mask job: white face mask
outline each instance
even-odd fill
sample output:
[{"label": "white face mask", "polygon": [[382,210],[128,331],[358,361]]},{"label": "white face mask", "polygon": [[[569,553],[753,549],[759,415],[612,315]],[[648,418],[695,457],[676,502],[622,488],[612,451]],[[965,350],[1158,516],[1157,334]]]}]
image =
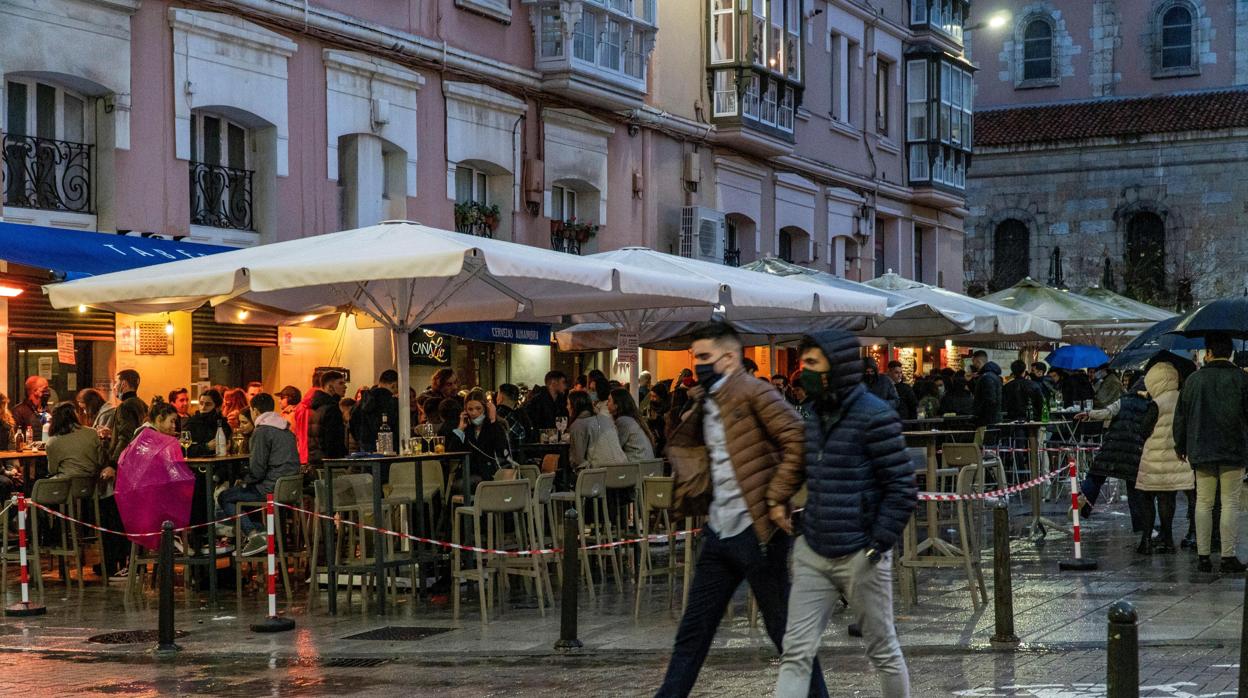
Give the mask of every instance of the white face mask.
[{"label": "white face mask", "polygon": [[481,426],[484,422],[485,418],[484,414],[471,418],[471,423],[476,426]]}]

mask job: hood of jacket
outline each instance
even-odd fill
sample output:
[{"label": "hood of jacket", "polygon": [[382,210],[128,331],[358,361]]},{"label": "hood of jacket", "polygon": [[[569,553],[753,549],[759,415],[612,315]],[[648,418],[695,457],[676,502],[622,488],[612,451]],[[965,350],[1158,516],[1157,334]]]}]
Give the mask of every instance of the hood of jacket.
[{"label": "hood of jacket", "polygon": [[314,411],[328,405],[338,405],[339,399],[322,390],[317,389],[312,395],[309,405],[310,409]]},{"label": "hood of jacket", "polygon": [[1144,379],[1146,388],[1151,397],[1156,398],[1166,393],[1180,390],[1180,380],[1178,371],[1171,363],[1160,362],[1149,369]]},{"label": "hood of jacket", "polygon": [[262,414],[254,420],[256,427],[268,426],[280,429],[286,429],[290,426],[285,418],[279,413],[274,411],[270,411]]},{"label": "hood of jacket", "polygon": [[994,362],[990,361],[985,364],[981,370],[981,373],[993,373],[1000,377],[1003,373],[999,365]]},{"label": "hood of jacket", "polygon": [[864,378],[863,361],[860,350],[861,345],[857,337],[843,330],[827,330],[808,335],[809,339],[820,347],[829,361],[830,367],[828,374],[828,388],[838,401],[844,401],[856,387],[862,384]]}]

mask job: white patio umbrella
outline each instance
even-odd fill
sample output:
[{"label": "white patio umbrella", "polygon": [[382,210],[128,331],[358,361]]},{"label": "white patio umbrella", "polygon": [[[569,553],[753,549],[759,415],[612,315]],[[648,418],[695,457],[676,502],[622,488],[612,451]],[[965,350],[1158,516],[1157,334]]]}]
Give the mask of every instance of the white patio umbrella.
[{"label": "white patio umbrella", "polygon": [[[328,313],[345,312],[363,315],[392,332],[396,366],[404,368],[411,331],[428,323],[536,319],[578,314],[596,318],[598,313],[649,312],[657,308],[701,309],[708,315],[723,299],[720,283],[702,277],[676,275],[659,269],[609,263],[508,242],[448,232],[409,222],[388,222],[375,226],[299,239],[46,286],[53,307],[94,306],[131,314],[190,310],[207,303],[253,310],[259,318],[312,323]],[[400,434],[410,434],[410,414],[400,409]],[[399,395],[407,395],[408,371],[399,370]]]},{"label": "white patio umbrella", "polygon": [[1037,316],[951,291],[904,278],[894,273],[890,272],[864,283],[872,287],[890,291],[927,304],[970,315],[975,318],[974,325],[968,333],[955,337],[959,343],[1026,342],[1052,341],[1061,339],[1062,329],[1058,324]]},{"label": "white patio umbrella", "polygon": [[[699,279],[715,283],[721,288],[721,301],[714,314],[731,323],[744,334],[765,335],[801,334],[818,328],[854,324],[861,326],[885,312],[887,304],[883,296],[846,289],[823,287],[758,272],[664,253],[642,247],[628,247],[586,257],[605,262],[617,268],[635,268],[661,271],[689,279]],[[686,308],[671,307],[649,310],[600,313],[593,316],[577,315],[574,319],[588,323],[608,322],[618,333],[628,332],[652,343],[689,330],[689,323],[711,319],[704,307],[691,306]],[[582,328],[591,333],[587,341],[608,343],[611,335],[600,324]],[[585,343],[571,340],[566,331],[559,334],[561,346],[567,343],[588,348]],[[630,366],[631,384],[636,385],[637,366]]]}]

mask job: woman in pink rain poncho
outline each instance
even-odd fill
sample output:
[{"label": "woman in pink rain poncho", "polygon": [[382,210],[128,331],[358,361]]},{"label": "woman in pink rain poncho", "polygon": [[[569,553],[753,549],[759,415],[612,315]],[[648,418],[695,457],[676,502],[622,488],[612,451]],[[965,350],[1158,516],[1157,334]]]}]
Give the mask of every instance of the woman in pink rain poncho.
[{"label": "woman in pink rain poncho", "polygon": [[[126,532],[156,534],[164,521],[171,521],[175,528],[185,527],[190,519],[195,477],[186,464],[177,437],[177,411],[170,403],[158,402],[152,406],[148,420],[139,428],[133,440],[121,454],[117,468],[116,501]],[[159,545],[159,535],[131,536],[134,542],[152,550]]]}]

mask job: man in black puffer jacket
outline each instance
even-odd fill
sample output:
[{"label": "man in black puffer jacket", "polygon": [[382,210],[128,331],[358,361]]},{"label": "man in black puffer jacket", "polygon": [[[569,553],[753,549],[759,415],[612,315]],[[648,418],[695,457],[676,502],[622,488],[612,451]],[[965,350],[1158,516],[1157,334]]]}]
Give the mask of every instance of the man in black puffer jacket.
[{"label": "man in black puffer jacket", "polygon": [[1081,516],[1088,517],[1099,498],[1100,491],[1107,478],[1121,479],[1126,485],[1133,531],[1139,533],[1153,522],[1143,523],[1137,494],[1134,487],[1145,440],[1152,430],[1157,417],[1156,410],[1149,410],[1152,403],[1145,390],[1142,378],[1115,402],[1105,408],[1075,415],[1077,420],[1110,421],[1103,438],[1101,447],[1094,459],[1087,475],[1080,486],[1081,496],[1080,502]]},{"label": "man in black puffer jacket", "polygon": [[981,349],[973,353],[972,364],[977,374],[974,384],[974,407],[975,425],[980,426],[991,426],[1002,422],[1002,394],[1003,388],[1002,371],[999,365],[988,360],[987,353]]},{"label": "man in black puffer jacket", "polygon": [[808,419],[805,469],[783,462],[766,490],[770,518],[790,532],[789,501],[805,481],[809,492],[801,526],[802,535],[793,549],[793,581],[777,697],[805,695],[830,608],[843,593],[859,616],[869,658],[879,674],[885,698],[909,697],[908,670],[894,629],[891,578],[891,552],[918,502],[913,466],[908,458],[898,414],[863,385],[858,339],[844,331],[832,330],[808,336],[801,345],[802,385],[813,400],[813,415]]}]

